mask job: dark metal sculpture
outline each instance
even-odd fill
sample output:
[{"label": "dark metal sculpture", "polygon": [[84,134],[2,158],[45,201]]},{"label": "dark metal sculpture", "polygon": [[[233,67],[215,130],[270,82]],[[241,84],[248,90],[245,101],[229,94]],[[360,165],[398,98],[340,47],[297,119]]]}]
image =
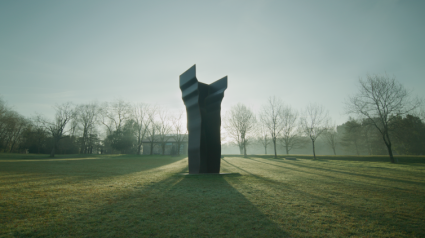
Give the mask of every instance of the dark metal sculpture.
[{"label": "dark metal sculpture", "polygon": [[188,140],[188,148],[189,174],[208,173],[220,173],[221,151],[221,139],[220,135],[221,119],[220,113],[221,107],[221,102],[224,96],[224,92],[227,88],[227,76],[220,79],[209,85],[199,82],[196,77],[196,64],[180,75],[180,88],[182,92],[182,98],[186,107],[187,114]]}]

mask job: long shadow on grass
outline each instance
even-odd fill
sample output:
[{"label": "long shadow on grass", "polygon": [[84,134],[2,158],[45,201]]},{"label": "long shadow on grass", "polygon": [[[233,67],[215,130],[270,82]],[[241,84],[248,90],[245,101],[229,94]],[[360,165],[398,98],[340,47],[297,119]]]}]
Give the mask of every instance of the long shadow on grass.
[{"label": "long shadow on grass", "polygon": [[132,189],[124,192],[111,194],[108,198],[99,198],[104,204],[82,211],[70,212],[60,217],[54,219],[52,224],[24,231],[16,232],[14,236],[29,236],[52,237],[64,236],[79,237],[208,237],[291,237],[287,233],[281,230],[278,225],[270,220],[249,201],[225,180],[234,178],[220,175],[185,176],[179,175],[173,175],[159,182],[148,185],[136,186]]},{"label": "long shadow on grass", "polygon": [[[245,159],[249,159],[256,162],[265,164],[278,167],[287,170],[292,171],[296,171],[302,173],[308,174],[312,174],[328,178],[335,180],[337,179],[340,180],[342,179],[348,181],[354,181],[357,183],[361,183],[370,186],[377,186],[391,189],[395,189],[400,190],[406,192],[412,191],[412,189],[407,189],[391,186],[385,186],[381,184],[368,183],[363,181],[353,179],[351,179],[336,177],[320,173],[315,173],[311,171],[306,171],[298,169],[286,167],[287,166],[282,166],[250,158],[249,157]],[[329,174],[335,173],[334,172],[343,174],[354,175],[361,177],[378,178],[380,178],[380,180],[386,180],[385,178],[381,177],[371,176],[353,173],[345,172],[337,171],[339,170],[322,169],[323,170],[326,170],[326,172],[333,172],[331,173],[326,173]],[[295,165],[299,167],[306,167],[318,170],[322,168],[313,167],[298,165],[294,163],[287,162],[276,160],[269,159],[267,160],[272,160],[273,162],[277,162],[289,165]],[[394,181],[403,182],[406,180],[401,180],[393,179]],[[418,183],[421,185],[420,182],[414,182],[412,181],[413,184]]]},{"label": "long shadow on grass", "polygon": [[255,177],[255,178],[263,180],[268,182],[272,182],[279,183],[273,180],[268,179],[259,175],[252,173],[228,161],[230,160],[226,159],[223,158],[222,161],[225,162],[230,165],[242,171],[243,171],[251,176]]},{"label": "long shadow on grass", "polygon": [[[231,166],[236,168],[246,173],[250,176],[254,177],[257,179],[261,180],[266,183],[269,184],[273,184],[282,186],[283,184],[280,182],[264,177],[261,176],[250,172],[232,163],[227,160],[224,159],[222,160]],[[269,165],[279,167],[285,170],[291,171],[295,171],[308,174],[313,174],[311,173],[300,170],[287,168],[282,166],[272,164],[256,160],[255,160],[248,157],[244,159],[249,159],[253,161]],[[330,176],[323,175],[319,174],[315,174],[317,175],[325,177],[332,179],[336,179],[334,177]]]},{"label": "long shadow on grass", "polygon": [[[177,209],[185,212],[180,214],[179,218],[183,220],[188,226],[178,228],[180,234],[184,234],[184,236],[198,236],[204,234],[207,236],[216,236],[220,237],[224,236],[237,237],[287,237],[290,235],[278,228],[278,225],[271,221],[262,213],[248,200],[225,180],[228,179],[233,179],[233,176],[201,175],[203,176],[187,176],[172,187],[166,197],[175,196],[179,200],[185,201],[184,203],[168,202],[168,207],[174,209],[176,204],[178,204]],[[192,230],[188,234],[184,230]]]},{"label": "long shadow on grass", "polygon": [[[258,163],[260,163],[268,165],[275,167],[278,167],[285,170],[291,171],[295,171],[301,173],[318,175],[319,176],[325,177],[329,179],[334,180],[337,178],[332,176],[317,173],[309,172],[298,169],[291,168],[274,164],[261,161],[248,157],[244,158],[247,159],[248,159]],[[276,181],[272,180],[253,174],[248,171],[241,168],[233,164],[228,161],[224,161],[226,162],[230,165],[239,169],[249,174],[254,177],[262,179],[268,182],[274,183],[278,183]]]},{"label": "long shadow on grass", "polygon": [[397,182],[406,183],[424,186],[425,184],[425,183],[419,182],[396,179],[385,177],[381,177],[370,175],[355,173],[341,171],[323,168],[305,165],[306,164],[299,164],[295,162],[291,162],[283,161],[272,159],[265,158],[263,159],[274,161],[272,162],[277,162],[294,166],[299,167],[303,167],[311,169],[319,170],[328,172],[345,174],[349,175],[375,179],[392,181],[393,182]]},{"label": "long shadow on grass", "polygon": [[[35,176],[47,176],[69,178],[73,180],[80,179],[92,179],[117,176],[144,171],[152,169],[184,159],[184,156],[177,157],[165,156],[119,156],[114,156],[100,157],[99,159],[63,160],[20,162],[0,162],[0,172],[14,173],[13,177],[28,177],[28,174],[31,174],[32,179],[36,180]],[[19,181],[9,183],[21,183]]]},{"label": "long shadow on grass", "polygon": [[[374,229],[390,230],[403,233],[411,234],[420,234],[425,235],[425,230],[421,228],[422,214],[418,212],[416,213],[410,210],[402,210],[395,212],[384,205],[379,203],[362,203],[352,199],[352,195],[333,190],[322,192],[317,191],[321,189],[299,187],[295,185],[292,185],[256,175],[226,160],[223,161],[228,164],[249,174],[263,181],[262,185],[272,188],[264,191],[278,191],[282,192],[283,196],[279,198],[279,196],[273,193],[268,197],[276,197],[276,199],[281,199],[281,203],[289,203],[280,213],[298,214],[300,217],[298,221],[302,223],[302,220],[307,220],[316,215],[313,213],[325,208],[329,213],[336,214],[334,218],[327,216],[331,214],[325,213],[327,217],[319,217],[313,218],[319,222],[324,221],[337,227],[341,224],[341,215],[350,223],[358,224],[362,224],[365,220],[371,222],[376,222],[380,225]],[[417,203],[420,198],[417,193],[414,198],[410,196],[414,194],[399,194],[407,204],[410,201]],[[375,193],[382,192],[383,196],[393,200],[391,190],[383,191],[382,190]],[[369,189],[373,190],[376,185],[368,185]],[[322,184],[326,181],[316,180],[316,183]],[[369,197],[365,195],[364,199],[373,199],[373,196]],[[366,235],[360,231],[358,234],[350,234],[353,235]],[[298,203],[296,208],[292,208],[293,203]],[[287,200],[288,194],[291,194],[291,199]],[[317,208],[319,203],[322,208]],[[316,195],[321,193],[325,196]],[[272,166],[276,165],[265,163]]]},{"label": "long shadow on grass", "polygon": [[[318,161],[323,160],[323,161],[330,160],[354,161],[363,162],[386,162],[390,163],[390,161],[389,156],[382,156],[318,156],[317,159]],[[401,156],[399,155],[394,157],[398,160],[400,164],[411,165],[415,165],[424,166],[425,162],[425,156]],[[294,157],[308,159],[312,159],[313,157],[314,156],[294,155]],[[279,156],[279,158],[284,158],[289,156]],[[268,158],[266,157],[260,156],[262,157],[260,158]]]},{"label": "long shadow on grass", "polygon": [[[391,186],[385,186],[381,184],[377,184],[365,182],[363,181],[357,180],[353,178],[347,179],[349,178],[344,178],[328,175],[331,173],[325,174],[320,173],[316,173],[309,171],[305,171],[300,169],[285,167],[287,166],[282,166],[258,160],[251,158],[247,157],[249,158],[245,158],[256,162],[265,164],[278,167],[289,171],[295,171],[300,173],[311,174],[317,175],[323,177],[330,179],[330,181],[338,181],[342,184],[348,182],[353,182],[359,183],[370,186],[376,186],[385,188],[392,189],[400,190],[406,192],[412,191],[412,189],[405,189],[397,187]],[[237,167],[238,166],[232,165],[233,166]],[[334,183],[336,182],[331,182]]]}]

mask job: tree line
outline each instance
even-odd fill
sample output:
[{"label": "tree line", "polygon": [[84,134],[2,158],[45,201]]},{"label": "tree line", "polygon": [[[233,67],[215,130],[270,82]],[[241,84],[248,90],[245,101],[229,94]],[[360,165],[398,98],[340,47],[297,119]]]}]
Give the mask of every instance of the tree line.
[{"label": "tree line", "polygon": [[[336,156],[337,147],[346,154],[350,153],[375,155],[388,154],[391,162],[395,163],[394,153],[406,155],[425,155],[425,131],[423,102],[418,98],[413,98],[402,84],[387,75],[367,75],[366,79],[359,79],[359,92],[348,98],[345,104],[346,113],[353,116],[344,124],[336,126],[323,106],[316,104],[310,104],[303,110],[297,110],[286,104],[276,97],[270,97],[268,101],[257,114],[242,103],[233,106],[224,118],[224,126],[233,145],[237,146],[241,154],[247,157],[247,146],[257,147],[262,146],[266,155],[268,146],[272,148],[274,156],[277,157],[277,148],[282,147],[288,155],[291,150],[303,148],[310,144],[314,160],[316,156],[316,143],[319,138],[322,143],[328,145]],[[422,111],[418,110],[422,107]]]},{"label": "tree line", "polygon": [[319,137],[326,135],[330,142],[336,144],[336,137],[329,136],[335,134],[335,129],[327,112],[322,106],[315,104],[310,104],[301,112],[283,103],[283,101],[276,97],[270,97],[267,104],[265,104],[257,115],[249,108],[241,103],[233,106],[224,118],[224,127],[233,144],[239,148],[241,154],[247,156],[247,146],[260,145],[264,150],[264,154],[268,154],[268,148],[271,148],[275,157],[277,157],[278,147],[284,148],[286,154],[290,154],[291,150],[303,148],[309,143],[312,145],[312,154],[316,159],[316,142]]},{"label": "tree line", "polygon": [[58,153],[63,154],[109,154],[113,153],[130,154],[142,154],[142,143],[149,144],[149,154],[154,154],[154,149],[159,149],[163,155],[167,144],[170,139],[176,144],[174,154],[179,155],[181,146],[187,137],[186,128],[183,124],[184,112],[173,114],[159,107],[141,103],[137,104],[131,104],[122,100],[116,100],[112,102],[80,104],[76,106],[70,102],[54,106],[55,116],[53,120],[47,119],[42,115],[38,114],[30,118],[25,118],[7,106],[5,102],[0,99],[0,152],[33,153],[46,153],[53,157]]},{"label": "tree line", "polygon": [[[247,147],[261,147],[266,155],[271,148],[276,158],[279,147],[288,154],[292,151],[310,146],[311,152],[316,159],[316,145],[327,146],[336,155],[338,150],[343,154],[388,154],[391,162],[395,162],[393,154],[421,155],[425,153],[425,137],[424,110],[419,111],[423,101],[412,97],[404,87],[393,78],[383,75],[368,75],[365,80],[359,79],[359,92],[346,100],[346,113],[353,116],[344,124],[336,126],[323,106],[316,104],[310,104],[302,110],[292,108],[277,97],[271,97],[257,114],[240,102],[223,115],[222,124],[225,130],[225,136],[231,140],[231,145],[236,146],[241,154],[247,156]],[[54,106],[55,112],[54,120],[50,120],[39,114],[27,119],[11,109],[0,97],[0,152],[47,153],[53,158],[56,153],[105,154],[111,153],[140,154],[144,151],[153,154],[155,149],[161,154],[165,154],[166,146],[170,139],[176,144],[173,154],[181,154],[181,146],[187,139],[187,128],[184,124],[186,116],[184,112],[173,114],[157,106],[142,103],[132,104],[119,99],[111,102],[79,104],[66,103]]]}]

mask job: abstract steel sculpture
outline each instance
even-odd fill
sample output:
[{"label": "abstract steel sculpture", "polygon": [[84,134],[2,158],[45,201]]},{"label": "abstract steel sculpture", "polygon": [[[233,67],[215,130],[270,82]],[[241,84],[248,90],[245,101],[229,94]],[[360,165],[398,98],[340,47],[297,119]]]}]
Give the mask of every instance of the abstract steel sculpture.
[{"label": "abstract steel sculpture", "polygon": [[220,113],[221,107],[221,102],[224,96],[224,92],[227,88],[227,76],[220,79],[210,85],[199,82],[196,77],[196,64],[180,75],[180,88],[182,92],[182,98],[186,107],[187,114],[188,144],[189,174],[208,173],[220,173],[221,147],[221,139],[220,135],[221,119]]}]

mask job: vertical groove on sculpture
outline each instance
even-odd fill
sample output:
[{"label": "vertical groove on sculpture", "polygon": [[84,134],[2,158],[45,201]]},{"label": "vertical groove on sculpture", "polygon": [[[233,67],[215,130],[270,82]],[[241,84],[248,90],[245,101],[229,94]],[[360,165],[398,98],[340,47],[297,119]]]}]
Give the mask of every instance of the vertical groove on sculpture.
[{"label": "vertical groove on sculpture", "polygon": [[180,88],[182,92],[182,98],[186,107],[187,115],[187,124],[189,135],[188,141],[189,173],[220,173],[221,148],[221,140],[220,136],[221,118],[220,114],[221,108],[221,102],[224,96],[224,92],[227,88],[227,76],[209,85],[199,82],[196,77],[196,64],[180,75]]}]

